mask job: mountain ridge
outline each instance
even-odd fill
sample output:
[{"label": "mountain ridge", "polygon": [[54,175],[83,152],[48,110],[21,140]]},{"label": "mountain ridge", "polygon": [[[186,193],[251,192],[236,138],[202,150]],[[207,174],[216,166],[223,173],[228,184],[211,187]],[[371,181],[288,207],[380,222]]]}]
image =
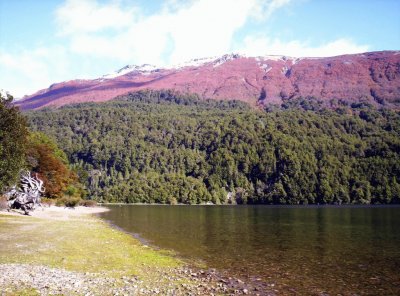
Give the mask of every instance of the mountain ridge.
[{"label": "mountain ridge", "polygon": [[400,51],[382,51],[318,58],[306,57],[300,58],[281,56],[262,56],[254,57],[238,54],[227,54],[223,56],[197,59],[169,68],[164,68],[146,64],[140,66],[136,65],[128,65],[114,72],[92,80],[77,79],[53,84],[48,88],[41,90],[15,103],[23,110],[36,109],[48,106],[57,107],[73,103],[106,101],[129,92],[145,89],[171,89],[188,93],[195,93],[204,98],[229,100],[234,99],[244,101],[254,106],[272,103],[280,103],[284,100],[301,97],[314,97],[324,100],[343,100],[349,102],[358,102],[363,101],[378,105],[384,105],[396,108],[400,107]]}]

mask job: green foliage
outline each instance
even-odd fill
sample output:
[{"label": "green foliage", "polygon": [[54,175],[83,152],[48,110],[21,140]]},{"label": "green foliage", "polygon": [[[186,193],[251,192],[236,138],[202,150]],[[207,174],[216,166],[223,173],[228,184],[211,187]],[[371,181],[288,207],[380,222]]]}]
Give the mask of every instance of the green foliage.
[{"label": "green foliage", "polygon": [[29,135],[29,145],[31,146],[35,146],[44,145],[48,147],[52,150],[53,155],[59,160],[65,164],[68,164],[68,160],[67,156],[64,151],[59,148],[56,143],[56,142],[46,135],[42,133],[38,132],[31,132]]},{"label": "green foliage", "polygon": [[0,95],[0,193],[4,191],[5,188],[15,182],[18,176],[19,171],[23,168],[25,158],[25,154],[27,133],[28,133],[26,119],[21,114],[18,109],[12,105],[13,97],[7,94],[6,99]]},{"label": "green foliage", "polygon": [[140,91],[103,104],[83,104],[52,110],[45,110],[28,113],[33,128],[53,137],[64,150],[79,176],[85,180],[90,195],[99,201],[119,202],[176,203],[197,204],[207,202],[221,204],[229,202],[239,203],[311,204],[372,203],[397,203],[400,199],[400,113],[388,110],[379,110],[364,104],[349,106],[338,101],[329,103],[334,110],[326,109],[323,103],[315,99],[285,101],[281,106],[267,107],[266,112],[252,109],[244,103],[233,101],[207,101],[170,91]]}]

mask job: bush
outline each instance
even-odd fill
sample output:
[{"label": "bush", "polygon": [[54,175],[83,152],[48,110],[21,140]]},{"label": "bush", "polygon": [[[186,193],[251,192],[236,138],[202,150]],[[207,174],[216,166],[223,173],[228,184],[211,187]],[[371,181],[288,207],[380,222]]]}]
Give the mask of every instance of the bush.
[{"label": "bush", "polygon": [[59,198],[61,199],[56,199],[55,202],[55,206],[59,207],[64,206],[64,202],[63,198]]},{"label": "bush", "polygon": [[55,206],[62,206],[70,208],[73,208],[80,204],[81,200],[80,198],[74,197],[62,197],[64,198],[57,199],[55,204],[57,205]]},{"label": "bush", "polygon": [[0,211],[8,209],[8,202],[6,197],[4,196],[0,196]]},{"label": "bush", "polygon": [[90,207],[95,207],[97,206],[97,202],[93,200],[82,200],[80,203],[81,206]]},{"label": "bush", "polygon": [[46,198],[42,198],[41,201],[42,206],[46,206],[49,207],[55,205],[56,201],[57,200]]},{"label": "bush", "polygon": [[178,203],[177,199],[174,197],[169,197],[168,199],[168,203],[171,205],[177,205]]},{"label": "bush", "polygon": [[65,205],[65,207],[69,207],[73,208],[78,205],[79,205],[79,204],[81,200],[80,198],[76,198],[72,197],[73,198],[66,198]]}]

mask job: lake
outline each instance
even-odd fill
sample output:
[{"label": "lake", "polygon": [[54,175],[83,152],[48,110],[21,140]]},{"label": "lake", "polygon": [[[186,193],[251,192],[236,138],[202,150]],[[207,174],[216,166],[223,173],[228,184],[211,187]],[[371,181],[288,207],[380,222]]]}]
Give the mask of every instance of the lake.
[{"label": "lake", "polygon": [[400,295],[400,207],[363,207],[351,206],[333,207],[237,206],[169,206],[147,205],[126,205],[122,206],[109,206],[111,211],[99,215],[120,228],[137,236],[144,242],[154,246],[175,251],[180,257],[199,262],[203,262],[210,268],[215,268],[224,273],[250,281],[258,281],[277,290],[281,294],[319,294]]}]

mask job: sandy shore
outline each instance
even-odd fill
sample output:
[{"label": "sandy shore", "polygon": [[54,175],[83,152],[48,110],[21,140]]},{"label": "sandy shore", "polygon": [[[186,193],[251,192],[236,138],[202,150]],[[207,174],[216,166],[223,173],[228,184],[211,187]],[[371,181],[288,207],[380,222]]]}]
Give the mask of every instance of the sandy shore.
[{"label": "sandy shore", "polygon": [[[109,209],[102,207],[96,206],[98,207],[88,207],[80,206],[73,208],[58,207],[54,206],[39,208],[31,212],[29,216],[37,218],[53,220],[68,220],[76,218],[83,215],[97,214],[98,213],[109,211]],[[20,216],[25,216],[22,211],[16,210],[12,210],[8,212],[4,211],[0,212],[0,213],[5,215]]]}]

